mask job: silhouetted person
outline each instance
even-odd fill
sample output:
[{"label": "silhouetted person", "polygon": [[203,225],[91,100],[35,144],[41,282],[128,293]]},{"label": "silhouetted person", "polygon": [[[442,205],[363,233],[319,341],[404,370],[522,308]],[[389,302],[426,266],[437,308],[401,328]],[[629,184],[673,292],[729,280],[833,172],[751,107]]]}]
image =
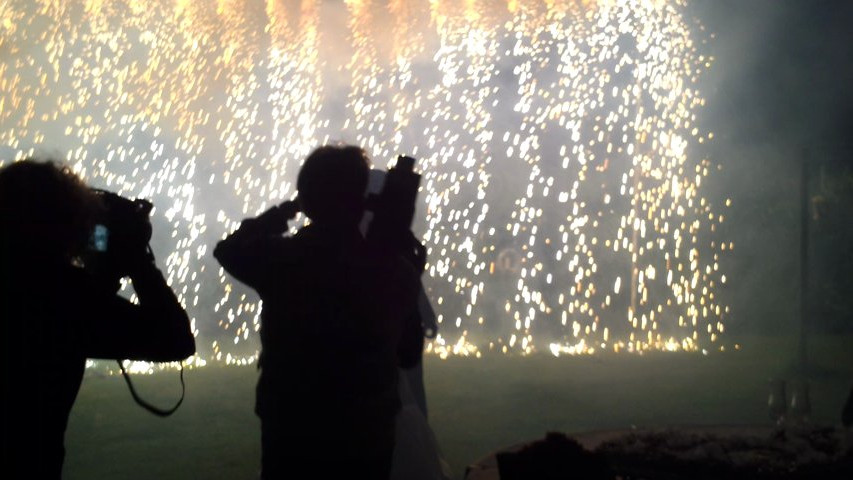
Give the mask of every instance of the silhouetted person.
[{"label": "silhouetted person", "polygon": [[[363,212],[369,165],[366,155],[360,148],[323,146],[309,155],[299,173],[297,183],[299,202],[286,202],[253,219],[244,220],[238,230],[217,245],[214,255],[231,275],[258,291],[263,301],[261,331],[260,377],[257,388],[256,410],[262,426],[262,479],[296,478],[291,474],[311,469],[311,478],[350,478],[381,479],[389,476],[394,440],[394,418],[400,404],[397,388],[397,368],[402,364],[409,366],[419,358],[424,340],[415,313],[419,282],[414,270],[402,257],[375,249],[365,241],[358,228]],[[312,222],[287,238],[288,222],[301,209]]]},{"label": "silhouetted person", "polygon": [[104,203],[69,170],[52,164],[26,160],[0,168],[0,323],[2,330],[2,388],[0,394],[2,452],[0,478],[60,479],[64,453],[63,438],[69,414],[82,380],[86,358],[141,359],[152,361],[176,361],[191,355],[195,348],[187,316],[155,265],[146,245],[137,252],[126,252],[126,266],[139,300],[136,305],[116,295],[117,277],[101,278],[78,266],[79,258],[86,250],[95,216],[103,212]]}]

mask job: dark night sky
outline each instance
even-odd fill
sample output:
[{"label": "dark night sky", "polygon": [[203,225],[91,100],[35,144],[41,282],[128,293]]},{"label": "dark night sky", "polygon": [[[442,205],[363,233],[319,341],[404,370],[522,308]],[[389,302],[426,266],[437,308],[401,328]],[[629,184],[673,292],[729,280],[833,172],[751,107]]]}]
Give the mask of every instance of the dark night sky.
[{"label": "dark night sky", "polygon": [[853,109],[853,28],[853,3],[846,0],[819,1],[791,0],[697,0],[694,7],[708,28],[717,35],[709,47],[718,59],[708,79],[713,89],[706,94],[714,99],[709,105],[709,118],[718,124],[715,128],[726,135],[727,140],[737,143],[778,142],[781,136],[788,141],[795,140],[803,144],[842,143],[841,127]]}]

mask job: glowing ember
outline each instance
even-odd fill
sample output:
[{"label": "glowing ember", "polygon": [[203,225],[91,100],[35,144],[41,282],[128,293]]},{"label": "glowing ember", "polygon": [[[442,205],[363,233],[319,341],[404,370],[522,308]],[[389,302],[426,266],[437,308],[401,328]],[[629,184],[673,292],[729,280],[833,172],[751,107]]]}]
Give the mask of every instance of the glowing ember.
[{"label": "glowing ember", "polygon": [[156,204],[154,248],[189,313],[204,357],[244,364],[254,361],[261,306],[253,293],[226,276],[209,254],[211,246],[242,219],[292,195],[300,160],[316,145],[337,140],[364,145],[380,167],[400,152],[419,156],[424,176],[421,232],[431,255],[425,282],[440,319],[440,335],[427,348],[438,355],[479,355],[484,351],[567,354],[621,351],[710,349],[724,331],[723,317],[729,312],[714,293],[727,280],[718,267],[719,256],[733,247],[714,234],[729,201],[703,198],[700,186],[713,167],[707,159],[693,159],[695,146],[713,137],[696,126],[703,100],[697,91],[697,77],[712,61],[699,53],[681,0],[533,1],[346,1],[344,6],[317,1],[130,1],[21,0],[3,3],[0,39],[0,153],[6,160],[41,153],[64,159],[91,183],[126,195],[150,198]]}]

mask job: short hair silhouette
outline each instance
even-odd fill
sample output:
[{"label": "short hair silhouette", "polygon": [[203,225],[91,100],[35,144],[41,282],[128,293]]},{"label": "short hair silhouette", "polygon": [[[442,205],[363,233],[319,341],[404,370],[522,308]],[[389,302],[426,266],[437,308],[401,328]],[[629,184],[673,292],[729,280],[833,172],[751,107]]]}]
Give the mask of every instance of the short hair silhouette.
[{"label": "short hair silhouette", "polygon": [[96,216],[103,208],[99,199],[69,168],[50,161],[39,161],[27,159],[6,166],[0,170],[0,237],[9,247],[47,257],[70,256],[81,252],[85,246]]},{"label": "short hair silhouette", "polygon": [[332,224],[357,224],[360,220],[363,212],[364,198],[369,176],[370,163],[364,150],[354,146],[323,146],[316,149],[308,156],[300,170],[297,180],[298,197],[302,210],[313,222]]}]

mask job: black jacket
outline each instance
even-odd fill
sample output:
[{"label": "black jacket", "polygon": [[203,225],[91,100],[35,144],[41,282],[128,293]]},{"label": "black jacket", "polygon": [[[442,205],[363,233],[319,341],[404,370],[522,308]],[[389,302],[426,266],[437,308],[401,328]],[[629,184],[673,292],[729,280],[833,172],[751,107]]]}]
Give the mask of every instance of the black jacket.
[{"label": "black jacket", "polygon": [[140,303],[134,304],[118,296],[111,286],[100,282],[82,269],[66,264],[17,259],[10,255],[1,255],[0,260],[0,312],[2,360],[2,393],[0,399],[2,450],[0,473],[3,478],[60,478],[64,454],[63,439],[70,411],[80,387],[87,358],[177,361],[193,355],[195,347],[187,315],[153,263],[139,265],[130,277]]},{"label": "black jacket", "polygon": [[282,221],[264,215],[244,221],[238,230],[217,245],[214,254],[227,272],[259,293],[262,298],[260,376],[257,392],[256,410],[263,421],[283,419],[296,430],[302,425],[306,433],[319,431],[317,422],[328,422],[337,429],[390,423],[399,408],[397,388],[397,368],[419,361],[423,346],[423,335],[416,313],[416,301],[420,286],[415,270],[401,257],[376,251],[363,238],[357,229],[335,230],[312,225],[303,228],[293,237],[282,237]]}]

